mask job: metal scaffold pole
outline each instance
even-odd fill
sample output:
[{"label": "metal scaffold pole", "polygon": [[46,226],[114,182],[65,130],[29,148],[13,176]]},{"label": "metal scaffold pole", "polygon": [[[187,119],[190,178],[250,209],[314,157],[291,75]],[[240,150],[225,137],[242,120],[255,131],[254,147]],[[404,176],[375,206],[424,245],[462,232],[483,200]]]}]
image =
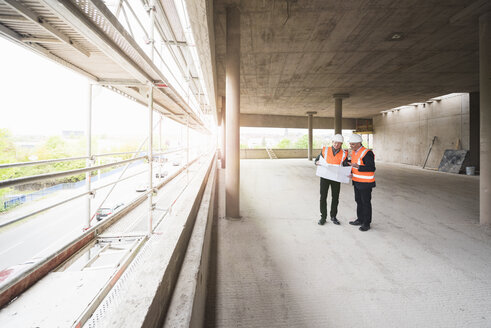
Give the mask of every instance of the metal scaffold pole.
[{"label": "metal scaffold pole", "polygon": [[[87,141],[87,153],[86,166],[91,168],[92,164],[92,151],[91,147],[92,127],[92,90],[93,86],[90,82],[88,85],[88,94],[87,117],[87,129],[86,134],[87,138],[86,143]],[[88,193],[86,199],[86,229],[90,228],[91,220],[91,203],[92,195],[90,194],[91,188],[91,173],[89,170],[86,174],[86,189]]]},{"label": "metal scaffold pole", "polygon": [[189,115],[187,115],[186,123],[187,127],[187,134],[186,139],[187,137],[186,144],[186,166],[188,166],[189,160]]},{"label": "metal scaffold pole", "polygon": [[154,41],[155,13],[155,0],[151,0],[150,3],[150,33],[149,38],[150,36],[151,54],[151,61],[154,62],[154,47],[155,39]]},{"label": "metal scaffold pole", "polygon": [[[159,125],[159,153],[161,153],[163,152],[162,147],[162,118],[163,120],[162,114],[160,114]],[[159,179],[163,178],[162,177],[162,168],[163,160],[162,155],[159,155]]]},{"label": "metal scaffold pole", "polygon": [[[149,181],[148,183],[149,187],[149,191],[153,189],[152,177],[153,173],[152,166],[153,158],[153,97],[153,87],[150,85],[148,95],[148,110],[149,114],[148,119],[149,123],[148,138],[148,169],[149,173],[148,177]],[[153,192],[148,192],[148,233],[149,237],[152,233],[152,213],[153,209],[152,200]]]},{"label": "metal scaffold pole", "polygon": [[164,151],[162,149],[162,114],[160,114],[159,125],[159,152],[160,152]]}]

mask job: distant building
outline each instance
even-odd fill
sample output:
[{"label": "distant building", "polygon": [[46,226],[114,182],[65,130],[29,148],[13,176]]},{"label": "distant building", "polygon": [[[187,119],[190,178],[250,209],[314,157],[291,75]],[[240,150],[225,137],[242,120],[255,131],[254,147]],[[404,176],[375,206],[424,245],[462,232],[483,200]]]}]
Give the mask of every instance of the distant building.
[{"label": "distant building", "polygon": [[15,142],[15,146],[19,148],[19,149],[28,150],[32,150],[36,148],[42,142]]},{"label": "distant building", "polygon": [[76,138],[83,137],[84,135],[84,131],[69,130],[65,130],[63,131],[62,132],[62,137],[65,138]]}]

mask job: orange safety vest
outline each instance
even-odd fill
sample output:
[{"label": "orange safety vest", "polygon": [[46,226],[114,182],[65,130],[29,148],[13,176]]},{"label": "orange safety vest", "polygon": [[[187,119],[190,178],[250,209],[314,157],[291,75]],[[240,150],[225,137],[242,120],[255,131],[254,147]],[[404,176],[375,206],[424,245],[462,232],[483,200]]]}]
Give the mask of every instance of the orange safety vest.
[{"label": "orange safety vest", "polygon": [[326,147],[324,146],[322,150],[322,155],[328,164],[339,165],[341,165],[344,160],[346,159],[347,153],[345,150],[341,149],[340,150],[336,155],[334,155],[332,147]]},{"label": "orange safety vest", "polygon": [[[358,182],[368,183],[375,182],[374,172],[361,172],[356,168],[352,167],[352,180]],[[352,152],[351,157],[351,163],[356,163],[361,166],[365,166],[363,165],[362,160],[366,154],[369,150],[362,146],[356,151]]]}]

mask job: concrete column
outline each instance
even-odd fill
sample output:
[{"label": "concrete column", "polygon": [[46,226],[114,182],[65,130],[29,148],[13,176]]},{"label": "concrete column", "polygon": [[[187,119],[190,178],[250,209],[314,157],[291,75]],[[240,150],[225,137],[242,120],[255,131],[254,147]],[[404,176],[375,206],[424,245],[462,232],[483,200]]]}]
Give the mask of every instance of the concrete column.
[{"label": "concrete column", "polygon": [[226,101],[225,97],[222,97],[222,101],[221,120],[222,142],[221,147],[222,155],[221,153],[222,159],[222,168],[224,169],[226,166],[226,115]]},{"label": "concrete column", "polygon": [[308,160],[311,161],[312,161],[313,144],[313,115],[318,113],[316,112],[309,112],[305,113],[308,115]]},{"label": "concrete column", "polygon": [[334,94],[333,97],[335,100],[335,113],[334,126],[335,134],[341,134],[342,132],[342,99],[347,98],[349,98],[349,94]]},{"label": "concrete column", "polygon": [[226,217],[239,218],[240,170],[240,13],[238,7],[228,7],[226,13],[226,112],[226,176]]},{"label": "concrete column", "polygon": [[476,170],[479,170],[479,164],[480,158],[479,153],[480,149],[480,120],[479,105],[480,97],[479,92],[471,92],[469,95],[469,140],[470,162],[470,166],[476,167]]},{"label": "concrete column", "polygon": [[480,72],[479,76],[480,80],[480,224],[491,225],[491,159],[490,147],[491,139],[491,108],[491,11],[479,17],[479,46]]}]

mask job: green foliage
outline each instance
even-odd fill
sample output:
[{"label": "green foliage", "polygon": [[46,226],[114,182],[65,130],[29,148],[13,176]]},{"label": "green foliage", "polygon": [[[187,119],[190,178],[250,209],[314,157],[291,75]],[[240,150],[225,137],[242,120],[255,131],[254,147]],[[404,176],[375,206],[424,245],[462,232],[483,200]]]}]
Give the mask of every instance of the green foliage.
[{"label": "green foliage", "polygon": [[[308,135],[304,135],[295,142],[287,138],[283,138],[274,148],[281,149],[307,149],[308,147]],[[316,149],[322,148],[323,144],[322,140],[315,138],[314,137],[313,144],[313,148]]]},{"label": "green foliage", "polygon": [[[8,129],[0,129],[0,163],[11,163],[84,156],[86,153],[86,141],[85,137],[63,139],[62,137],[56,136],[49,137],[39,144],[39,137],[22,137],[22,141],[26,142],[38,143],[37,147],[33,149],[29,149],[16,146],[17,139],[14,138]],[[87,167],[85,158],[84,160],[79,160],[10,168],[6,169],[0,169],[0,180],[6,180],[23,177],[63,171],[68,171]],[[29,193],[51,185],[77,182],[85,179],[85,173],[43,181],[36,183],[32,183],[17,187],[0,189],[0,201],[5,196],[10,194],[25,193]],[[116,152],[129,152],[137,150],[139,146],[136,141],[129,140],[122,145],[109,147],[106,151],[111,153]],[[103,157],[99,159],[95,165],[109,163],[130,158],[134,154],[127,154],[110,157]],[[100,136],[94,136],[93,140],[92,149],[92,153],[98,153],[97,144],[100,139]],[[110,167],[100,170],[104,172],[112,170],[116,167]],[[0,205],[0,212],[6,211],[12,208],[4,209]],[[94,177],[97,173],[96,169],[90,173]],[[168,148],[168,145],[163,145],[164,150]]]},{"label": "green foliage", "polygon": [[[0,163],[11,163],[16,161],[16,151],[15,146],[13,142],[11,132],[7,129],[0,129]],[[6,180],[14,171],[13,167],[8,169],[4,169],[0,170],[0,180]],[[0,195],[2,195],[2,190],[0,190]]]},{"label": "green foliage", "polygon": [[299,149],[307,149],[308,147],[308,135],[305,135],[300,138],[294,143],[294,148]]},{"label": "green foliage", "polygon": [[[293,148],[300,149],[307,149],[308,147],[308,135],[304,135],[296,141]],[[323,144],[322,140],[320,140],[316,138],[314,138],[313,143],[313,145],[312,145],[314,149],[322,148]]]},{"label": "green foliage", "polygon": [[322,148],[323,144],[322,140],[316,139],[318,138],[314,138],[313,143],[313,147],[314,149],[318,149]]},{"label": "green foliage", "polygon": [[246,144],[242,144],[241,142],[240,147],[240,149],[248,149],[248,145]]},{"label": "green foliage", "polygon": [[15,146],[12,140],[11,132],[7,129],[0,129],[0,150],[1,148],[0,157],[0,163],[7,163],[11,160],[15,160],[16,151],[15,150]]},{"label": "green foliage", "polygon": [[292,148],[292,142],[291,140],[287,138],[283,138],[274,148],[281,149],[287,149]]},{"label": "green foliage", "polygon": [[52,159],[67,157],[66,145],[62,138],[58,136],[52,136],[37,150],[36,154],[39,160]]},{"label": "green foliage", "polygon": [[[31,152],[39,160],[55,159],[81,155],[80,147],[84,138],[75,139],[68,144],[60,136],[54,136],[49,138],[42,144]],[[55,172],[71,170],[77,169],[85,167],[85,160],[53,163],[4,169],[0,169],[0,180],[4,180]],[[5,151],[0,152],[0,163],[6,163],[23,162],[29,160],[29,153],[23,152],[16,148],[11,133],[6,129],[0,129],[0,145]],[[78,174],[80,175],[66,177],[58,179],[49,183],[50,184],[79,181],[85,179],[85,174]],[[0,190],[0,196],[11,193],[12,188],[5,188]]]}]

